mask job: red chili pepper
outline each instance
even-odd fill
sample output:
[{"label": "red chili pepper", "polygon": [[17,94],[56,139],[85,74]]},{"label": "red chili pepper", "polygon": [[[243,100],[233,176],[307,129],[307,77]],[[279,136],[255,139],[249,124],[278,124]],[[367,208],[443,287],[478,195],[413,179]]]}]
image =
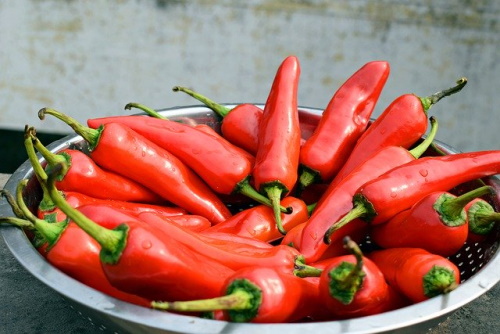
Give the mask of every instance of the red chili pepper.
[{"label": "red chili pepper", "polygon": [[283,234],[287,234],[281,225],[281,213],[279,209],[279,205],[281,198],[287,195],[294,186],[298,177],[298,166],[300,146],[300,130],[297,106],[297,95],[300,70],[298,59],[293,56],[289,56],[282,63],[278,69],[270,92],[268,97],[259,127],[259,143],[253,173],[256,189],[268,196],[272,203],[278,230]]},{"label": "red chili pepper", "polygon": [[450,292],[457,287],[460,282],[460,271],[455,265],[444,257],[430,253],[422,249],[416,248],[392,248],[372,252],[367,255],[378,267],[381,270],[389,284],[402,293],[414,303],[423,301],[438,295]]},{"label": "red chili pepper", "polygon": [[500,213],[496,211],[494,207],[484,199],[478,198],[467,204],[465,208],[467,214],[469,231],[468,232],[467,242],[471,243],[482,242],[492,233],[500,221]]},{"label": "red chili pepper", "polygon": [[367,224],[360,220],[353,221],[354,226],[348,229],[344,227],[334,233],[330,233],[332,223],[340,219],[353,208],[352,198],[356,191],[365,183],[380,176],[393,168],[415,160],[424,153],[434,138],[438,128],[437,119],[431,118],[432,128],[426,139],[416,147],[410,151],[401,147],[389,146],[382,148],[361,164],[342,180],[336,179],[332,182],[318,202],[304,228],[301,241],[296,246],[309,264],[317,261],[325,255],[330,247],[339,248],[338,244],[343,245],[342,240],[347,235],[364,235],[367,231]]},{"label": "red chili pepper", "polygon": [[[203,231],[201,234],[215,232],[223,232],[257,239],[268,242],[274,241],[283,237],[281,233],[277,228],[272,208],[264,205],[261,205],[246,209],[234,215],[222,223],[215,225]],[[298,224],[307,221],[309,214],[308,207],[302,200],[292,196],[288,196],[281,202],[284,207],[291,208],[291,214],[281,214],[282,220],[282,225],[284,230],[288,231]]]},{"label": "red chili pepper", "polygon": [[96,164],[87,154],[75,149],[64,149],[57,153],[53,153],[44,146],[36,136],[34,132],[30,132],[31,137],[34,146],[45,159],[48,164],[46,168],[50,168],[58,163],[62,163],[64,170],[57,184],[58,189],[65,191],[70,191],[79,192],[96,198],[135,202],[150,203],[165,203],[165,200],[157,194],[138,183],[130,179],[109,171],[103,169]]},{"label": "red chili pepper", "polygon": [[458,153],[452,155],[433,157],[425,157],[406,163],[387,172],[377,178],[366,183],[357,191],[353,198],[353,208],[340,220],[330,227],[325,236],[331,235],[337,229],[343,226],[353,219],[360,218],[372,224],[379,224],[387,221],[400,212],[409,208],[415,203],[424,197],[435,191],[447,191],[463,183],[484,177],[500,174],[500,149],[491,151],[485,151]]},{"label": "red chili pepper", "polygon": [[439,191],[431,193],[417,202],[410,208],[399,213],[385,223],[372,226],[370,234],[371,240],[383,248],[411,247],[424,249],[432,253],[447,257],[452,255],[459,251],[467,239],[468,231],[468,220],[465,208],[468,203],[475,198],[479,197],[491,192],[491,187],[485,186],[470,191],[458,197],[448,192]]},{"label": "red chili pepper", "polygon": [[42,244],[35,244],[40,253],[46,258],[49,263],[66,274],[86,285],[117,299],[146,307],[150,305],[150,300],[131,294],[122,291],[112,286],[107,279],[101,267],[99,259],[99,245],[74,223],[68,220],[56,223],[51,223],[36,217],[31,213],[24,202],[22,193],[29,180],[26,179],[19,182],[17,189],[17,200],[15,205],[25,219],[13,218],[1,218],[1,222],[8,222],[24,229],[34,230]]},{"label": "red chili pepper", "polygon": [[150,299],[173,300],[188,300],[202,298],[210,298],[219,295],[225,279],[234,272],[219,261],[215,261],[197,252],[193,251],[184,244],[173,239],[166,233],[157,228],[133,219],[128,221],[122,221],[115,229],[109,229],[95,223],[78,210],[74,209],[67,203],[54,186],[55,178],[59,168],[55,167],[53,171],[48,175],[47,188],[54,203],[76,224],[98,242],[101,248],[100,253],[100,259],[103,270],[110,283],[120,290]]},{"label": "red chili pepper", "polygon": [[317,285],[288,273],[273,268],[253,267],[247,267],[237,271],[230,277],[226,281],[220,297],[206,300],[197,300],[182,302],[168,302],[156,301],[151,303],[153,308],[169,311],[198,312],[221,310],[225,310],[226,319],[232,322],[273,323],[291,322],[301,320],[310,315],[314,314],[318,303]]},{"label": "red chili pepper", "polygon": [[[263,110],[255,105],[247,103],[238,105],[231,109],[208,98],[188,88],[179,86],[174,86],[173,91],[181,91],[193,97],[201,102],[218,114],[222,118],[221,127],[221,133],[226,139],[235,145],[242,148],[248,152],[255,155],[258,149],[259,133],[259,125],[263,114]],[[299,111],[299,120],[301,132],[301,144],[311,136],[320,120],[322,116],[304,111]]]},{"label": "red chili pepper", "polygon": [[[221,136],[213,131],[209,133],[206,129],[201,131],[196,127],[165,119],[136,115],[130,116],[117,116],[86,120],[91,128],[97,128],[108,123],[119,123],[125,125],[174,155],[194,171],[217,193],[228,194],[241,193],[263,204],[270,205],[269,199],[257,192],[249,183],[254,161],[254,157],[229,142]],[[157,114],[154,110],[143,105],[134,103],[130,103],[124,108],[129,109],[135,106],[153,116]]]},{"label": "red chili pepper", "polygon": [[129,178],[153,190],[165,199],[185,209],[190,213],[200,215],[205,217],[215,224],[223,221],[231,216],[229,210],[202,180],[190,169],[173,155],[126,126],[118,123],[109,123],[97,130],[84,127],[75,120],[52,109],[44,108],[39,111],[39,118],[43,119],[46,114],[52,115],[67,123],[71,127],[89,143],[90,155],[94,161],[104,168]]},{"label": "red chili pepper", "polygon": [[425,98],[419,97],[413,94],[406,94],[399,97],[390,104],[359,138],[356,144],[349,155],[349,157],[336,176],[340,179],[346,176],[358,165],[376,151],[385,146],[400,146],[406,148],[411,147],[427,130],[428,121],[427,116],[427,112],[430,107],[444,97],[459,92],[467,83],[467,78],[461,78],[455,86],[437,93]]},{"label": "red chili pepper", "polygon": [[389,63],[384,61],[373,61],[364,65],[349,78],[345,82],[335,93],[322,114],[321,120],[313,134],[302,146],[300,152],[300,165],[302,170],[299,180],[299,188],[302,189],[315,182],[329,182],[342,166],[349,156],[356,142],[365,130],[367,126],[378,99],[389,75],[390,70]]}]

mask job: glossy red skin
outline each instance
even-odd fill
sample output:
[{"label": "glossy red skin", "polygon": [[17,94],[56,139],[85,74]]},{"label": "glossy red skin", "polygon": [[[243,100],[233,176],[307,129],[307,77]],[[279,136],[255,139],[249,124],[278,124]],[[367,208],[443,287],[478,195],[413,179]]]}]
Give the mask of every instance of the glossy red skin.
[{"label": "glossy red skin", "polygon": [[[282,267],[283,270],[293,268],[295,259],[298,253],[295,249],[287,246],[277,246],[269,248],[265,247],[256,247],[239,241],[242,240],[235,237],[236,241],[226,240],[219,240],[211,241],[209,236],[193,232],[183,228],[175,224],[165,224],[166,221],[153,215],[147,219],[147,224],[159,230],[168,235],[170,239],[183,244],[191,250],[201,254],[206,257],[219,262],[232,269],[236,270],[246,266],[257,265],[265,267]],[[95,217],[98,221],[103,218]],[[102,216],[103,212],[98,214]],[[111,217],[108,219],[117,219]]]},{"label": "glossy red skin", "polygon": [[438,191],[431,194],[423,198],[412,206],[412,207],[397,214],[388,221],[384,223],[372,226],[370,233],[372,241],[384,248],[411,247],[424,249],[432,253],[447,257],[456,253],[464,244],[467,239],[468,233],[468,224],[466,219],[460,226],[448,226],[443,222],[439,213],[434,208],[435,202],[444,194],[454,197],[451,193]]},{"label": "glossy red skin", "polygon": [[424,293],[423,278],[434,266],[438,266],[447,268],[453,272],[457,284],[460,283],[460,271],[452,262],[439,255],[433,254],[419,248],[392,248],[372,252],[367,255],[378,267],[382,272],[388,283],[390,285],[400,292],[414,303],[420,302],[429,299]]},{"label": "glossy red skin", "polygon": [[[224,285],[226,287],[236,280],[245,279],[259,287],[262,293],[262,302],[259,307],[257,315],[249,322],[256,323],[280,323],[298,321],[314,313],[318,306],[318,285],[309,281],[298,277],[288,272],[281,271],[274,268],[252,267],[249,267],[239,270],[226,281]],[[226,288],[222,290],[225,295]],[[226,311],[225,319],[228,318]]]},{"label": "glossy red skin", "polygon": [[256,189],[263,192],[266,187],[278,184],[284,190],[283,195],[289,192],[294,186],[298,177],[298,167],[301,135],[298,115],[297,96],[300,68],[298,60],[295,56],[289,56],[282,63],[278,69],[264,109],[263,115],[259,127],[259,143],[253,173],[253,177]]},{"label": "glossy red skin", "polygon": [[103,270],[112,285],[123,291],[139,295],[152,300],[177,301],[211,298],[218,296],[223,286],[223,283],[234,271],[220,263],[192,250],[182,243],[169,237],[169,235],[151,226],[135,221],[130,221],[125,223],[129,228],[126,246],[116,264],[108,263],[102,263]]},{"label": "glossy red skin", "polygon": [[325,307],[332,313],[335,318],[342,319],[359,317],[377,314],[385,311],[389,296],[388,286],[382,273],[372,261],[363,256],[363,271],[365,274],[361,287],[356,293],[350,304],[344,304],[332,297],[329,290],[330,278],[328,274],[343,262],[356,263],[356,258],[352,255],[346,255],[337,257],[331,259],[328,264],[324,269],[320,277],[319,289],[320,299]]},{"label": "glossy red skin", "polygon": [[165,217],[165,216],[158,215],[153,212],[145,212],[138,215],[137,214],[137,218],[147,223],[151,217],[156,217],[165,221],[165,223],[172,223],[176,224],[181,227],[189,230],[195,232],[200,232],[212,226],[209,220],[204,217],[196,215],[181,215]]},{"label": "glossy red skin", "polygon": [[217,193],[230,194],[236,190],[238,184],[250,175],[254,160],[247,152],[232,144],[221,136],[214,132],[208,132],[189,125],[173,121],[146,116],[133,116],[119,116],[100,119],[92,119],[87,121],[90,127],[96,128],[103,124],[108,124],[112,122],[118,122],[130,128],[169,152],[194,171]]},{"label": "glossy red skin", "polygon": [[68,156],[68,169],[62,180],[56,182],[57,188],[62,191],[70,191],[79,192],[95,198],[146,203],[165,203],[165,200],[151,190],[132,180],[121,175],[105,170],[100,167],[87,155],[80,151],[72,149],[65,149],[57,154]]},{"label": "glossy red skin", "polygon": [[[209,228],[203,232],[221,232],[230,233],[236,235],[249,237],[268,242],[274,241],[283,237],[276,225],[273,211],[271,207],[264,205],[259,205],[242,211],[225,221]],[[281,205],[292,208],[292,213],[288,214],[281,214],[283,228],[288,231],[300,223],[305,222],[308,218],[308,209],[305,203],[300,199],[290,196],[288,196],[281,201]]]},{"label": "glossy red skin", "polygon": [[48,261],[52,265],[73,278],[97,290],[115,298],[138,305],[149,307],[151,301],[136,295],[124,292],[112,286],[106,277],[101,266],[99,256],[100,248],[99,244],[73,222],[70,222],[60,236],[56,243],[49,250],[45,250],[43,254]]},{"label": "glossy red skin", "polygon": [[316,171],[323,182],[329,182],[345,163],[358,139],[366,129],[371,116],[380,95],[389,75],[390,70],[389,63],[382,61],[374,61],[366,64],[353,74],[335,93],[322,114],[321,120],[313,134],[302,146],[300,152],[300,164]]},{"label": "glossy red skin", "polygon": [[[138,203],[123,201],[99,199],[76,192],[67,191],[63,192],[66,200],[72,208],[77,208],[81,206],[91,204],[103,206],[108,206],[135,216],[143,212],[153,212],[158,215],[168,217],[187,214],[187,210],[177,207],[173,207],[150,204],[142,203]],[[37,216],[41,219],[45,219],[47,215],[56,213],[56,221],[63,221],[67,216],[59,209],[57,208],[45,209],[39,206]]]},{"label": "glossy red skin", "polygon": [[366,130],[359,138],[356,144],[349,155],[347,160],[339,171],[336,177],[340,179],[348,175],[357,166],[368,158],[376,151],[387,146],[399,146],[407,149],[417,142],[426,132],[428,127],[428,118],[421,101],[418,96],[411,94],[405,94],[394,100],[370,126]]},{"label": "glossy red skin", "polygon": [[489,151],[483,151],[459,153],[451,155],[432,157],[423,157],[395,168],[373,180],[366,183],[355,193],[369,201],[373,206],[375,213],[375,217],[369,221],[373,224],[386,222],[399,212],[407,209],[424,197],[435,191],[447,191],[463,183],[488,176],[500,174],[500,150],[493,150]]},{"label": "glossy red skin", "polygon": [[230,211],[211,189],[199,178],[195,172],[188,167],[172,154],[125,125],[117,123],[108,123],[102,129],[98,144],[92,150],[90,154],[94,161],[105,168],[130,178],[153,190],[166,200],[185,209],[192,214],[200,215],[208,219],[213,223],[220,223],[231,216]]},{"label": "glossy red skin", "polygon": [[[358,167],[348,176],[341,180],[334,179],[321,198],[318,202],[304,228],[301,241],[297,246],[299,250],[304,256],[307,263],[318,261],[323,255],[329,247],[335,247],[335,243],[342,243],[343,237],[361,229],[366,233],[366,225],[358,219],[351,222],[346,225],[332,234],[332,241],[330,246],[324,243],[323,237],[330,226],[344,216],[347,212],[353,208],[352,197],[362,185],[395,167],[416,159],[407,150],[399,147],[389,146],[378,151]],[[356,226],[347,227],[352,224]]]}]

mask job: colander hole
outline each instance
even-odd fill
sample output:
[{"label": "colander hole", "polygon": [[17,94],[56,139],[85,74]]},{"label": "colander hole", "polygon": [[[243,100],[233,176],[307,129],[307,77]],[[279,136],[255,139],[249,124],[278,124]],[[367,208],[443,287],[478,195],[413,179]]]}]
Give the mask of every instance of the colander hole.
[{"label": "colander hole", "polygon": [[467,246],[465,249],[466,253],[467,252],[470,250],[470,246]]},{"label": "colander hole", "polygon": [[471,260],[469,263],[471,266],[474,262],[474,260]]},{"label": "colander hole", "polygon": [[479,253],[483,252],[482,251],[482,248],[478,248],[477,251]]},{"label": "colander hole", "polygon": [[461,267],[463,266],[463,262],[461,262],[456,266]]},{"label": "colander hole", "polygon": [[461,253],[458,253],[454,256],[457,258],[461,257]]},{"label": "colander hole", "polygon": [[471,258],[472,256],[472,254],[468,254],[467,257],[467,258]]}]

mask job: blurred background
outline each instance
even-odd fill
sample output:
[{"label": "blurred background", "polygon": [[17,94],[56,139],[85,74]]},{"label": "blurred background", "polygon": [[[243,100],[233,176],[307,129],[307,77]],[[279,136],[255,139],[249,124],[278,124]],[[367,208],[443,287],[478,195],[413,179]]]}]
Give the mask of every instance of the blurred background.
[{"label": "blurred background", "polygon": [[449,87],[461,76],[468,77],[468,85],[459,94],[446,98],[430,109],[429,115],[438,117],[440,126],[437,138],[463,151],[499,149],[500,68],[498,64],[500,47],[500,2],[495,0],[458,1],[438,0],[333,1],[321,0],[189,1],[141,0],[78,1],[66,0],[2,0],[0,4],[0,151],[2,156],[0,172],[11,173],[27,158],[22,144],[24,124],[34,125],[45,144],[72,132],[65,124],[52,117],[40,122],[36,112],[43,107],[52,107],[83,122],[88,118],[127,113],[123,108],[128,102],[139,102],[158,109],[199,103],[186,95],[172,92],[173,85],[188,86],[219,102],[265,102],[276,69],[285,57],[292,54],[298,56],[302,70],[299,91],[299,105],[324,108],[338,87],[361,66],[372,60],[387,60],[391,66],[391,74],[374,113],[375,118],[398,96],[407,93],[425,96]]}]

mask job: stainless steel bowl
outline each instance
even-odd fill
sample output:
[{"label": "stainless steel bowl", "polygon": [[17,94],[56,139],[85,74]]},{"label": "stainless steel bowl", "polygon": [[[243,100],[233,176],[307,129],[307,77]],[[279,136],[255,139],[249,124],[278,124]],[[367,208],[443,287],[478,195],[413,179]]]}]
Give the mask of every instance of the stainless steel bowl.
[{"label": "stainless steel bowl", "polygon": [[[480,296],[497,284],[500,279],[499,229],[486,241],[480,244],[464,245],[461,251],[451,258],[460,268],[463,279],[462,284],[453,292],[407,307],[378,315],[340,321],[296,323],[292,324],[243,324],[204,319],[158,311],[137,306],[120,301],[97,291],[73,279],[52,266],[36,251],[25,234],[20,229],[11,227],[1,227],[0,231],[7,246],[17,260],[36,278],[63,296],[78,310],[90,318],[103,329],[124,333],[253,333],[257,331],[261,334],[283,332],[290,334],[317,333],[386,333],[390,332],[421,333],[436,325],[453,312]],[[218,117],[210,110],[201,106],[190,106],[161,110],[162,114],[170,118],[198,124],[204,123],[218,129],[219,123]],[[30,163],[26,161],[10,177],[4,188],[14,193],[19,180],[31,179],[24,195],[28,205],[35,207],[40,200],[41,192],[35,179]],[[47,146],[51,151],[56,152],[68,147],[76,147],[84,151],[87,147],[80,136],[70,135]],[[10,207],[3,201],[0,205],[0,216],[13,215]],[[309,108],[301,108],[301,115],[319,115],[321,110]],[[496,177],[490,177],[485,180],[500,192],[500,180]],[[449,153],[456,153],[457,150],[443,143],[437,142],[439,148]],[[500,198],[493,198],[492,203],[499,209]]]}]

